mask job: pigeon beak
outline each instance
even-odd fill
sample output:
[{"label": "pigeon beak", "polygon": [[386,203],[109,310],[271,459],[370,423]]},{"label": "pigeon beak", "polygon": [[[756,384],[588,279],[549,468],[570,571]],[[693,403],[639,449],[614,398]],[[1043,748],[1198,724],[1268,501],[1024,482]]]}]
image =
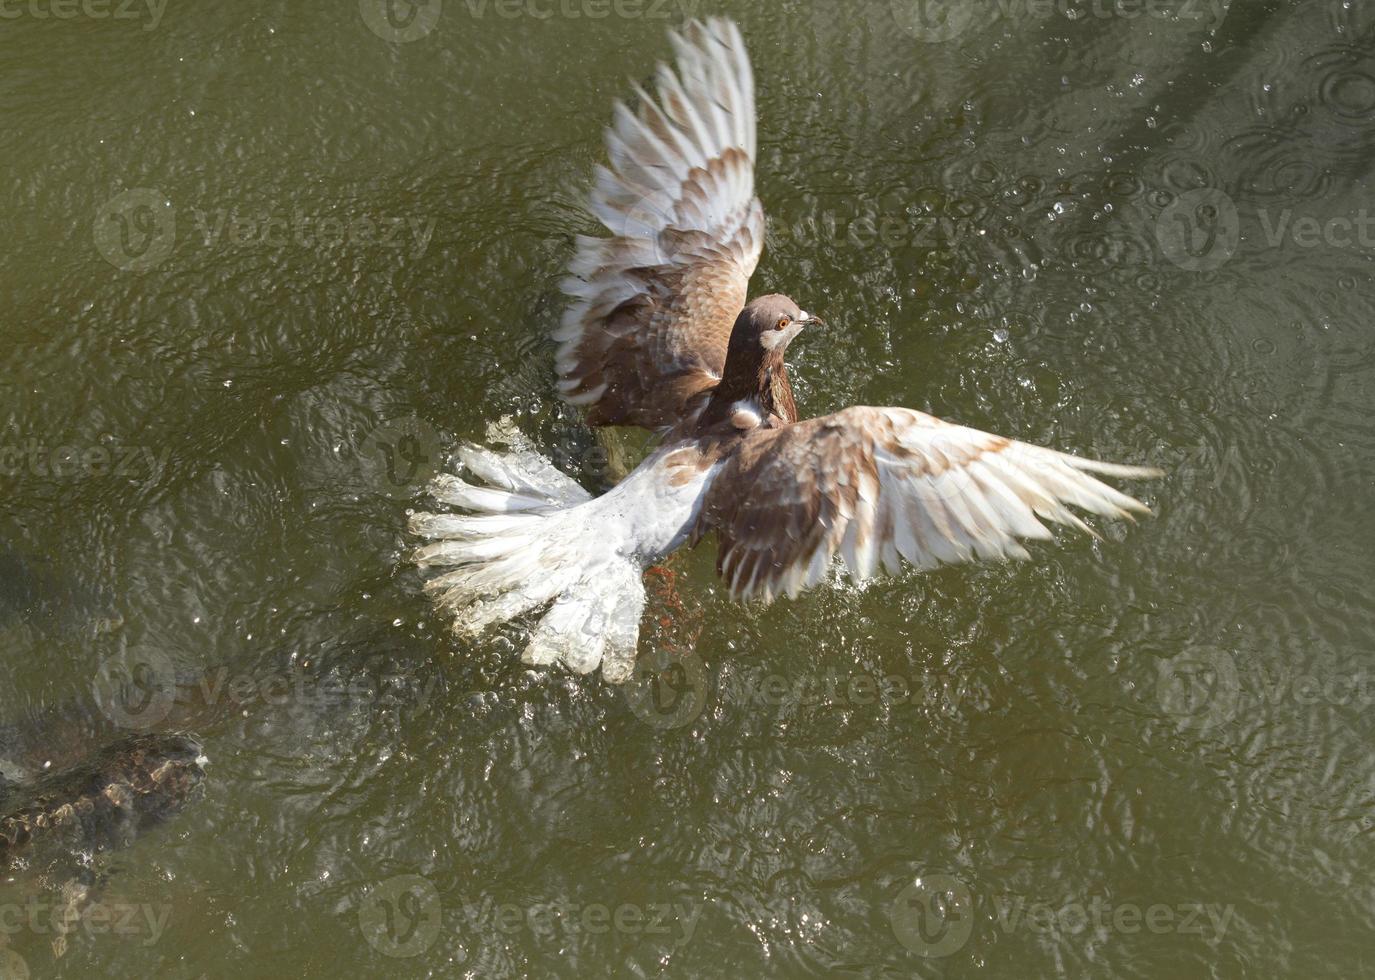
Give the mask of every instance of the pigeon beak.
[{"label": "pigeon beak", "polygon": [[821,318],[810,314],[801,310],[801,314],[797,322],[804,326],[810,326],[814,325],[828,328],[828,324]]}]

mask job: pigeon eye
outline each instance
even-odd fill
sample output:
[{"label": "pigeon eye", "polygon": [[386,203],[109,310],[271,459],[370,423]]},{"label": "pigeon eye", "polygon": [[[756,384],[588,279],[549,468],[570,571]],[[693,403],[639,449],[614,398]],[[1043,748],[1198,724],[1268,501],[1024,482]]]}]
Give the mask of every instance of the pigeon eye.
[{"label": "pigeon eye", "polygon": [[784,330],[789,324],[791,320],[787,317],[782,317],[778,322],[775,329],[778,330]]}]

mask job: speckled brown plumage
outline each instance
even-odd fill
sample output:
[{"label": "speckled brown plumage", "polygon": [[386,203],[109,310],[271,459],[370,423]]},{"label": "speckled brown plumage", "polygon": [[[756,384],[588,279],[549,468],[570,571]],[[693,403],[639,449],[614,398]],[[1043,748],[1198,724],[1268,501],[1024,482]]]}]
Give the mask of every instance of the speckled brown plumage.
[{"label": "speckled brown plumage", "polygon": [[1147,511],[1141,503],[1096,479],[1094,474],[1133,478],[1157,475],[1153,470],[1102,464],[947,423],[908,409],[856,407],[806,421],[800,419],[784,356],[793,338],[826,327],[785,295],[745,300],[764,243],[764,214],[754,192],[755,132],[753,78],[736,25],[715,18],[671,35],[677,68],[658,67],[656,100],[637,88],[638,109],[619,106],[606,139],[610,166],[599,168],[590,206],[610,237],[579,239],[564,288],[572,299],[557,333],[559,391],[595,425],[638,425],[662,435],[662,446],[609,492],[595,499],[533,454],[464,449],[463,463],[486,487],[445,474],[431,487],[435,499],[480,516],[416,513],[410,528],[431,542],[417,551],[417,562],[446,570],[426,585],[466,635],[538,610],[541,617],[522,658],[534,666],[557,663],[619,683],[631,676],[644,601],[643,569],[681,546],[717,534],[719,571],[736,597],[767,600],[822,584],[840,560],[859,579],[908,562],[920,568],[971,560],[1027,557],[1022,540],[1051,537],[1042,520],[1088,529],[1069,507],[1116,519]]}]

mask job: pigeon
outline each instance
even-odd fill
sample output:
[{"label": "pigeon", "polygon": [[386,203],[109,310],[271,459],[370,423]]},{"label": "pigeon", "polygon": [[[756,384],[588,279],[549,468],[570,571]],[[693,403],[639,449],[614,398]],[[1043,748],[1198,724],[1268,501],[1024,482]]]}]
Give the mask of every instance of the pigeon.
[{"label": "pigeon", "polygon": [[838,564],[859,580],[909,564],[923,570],[979,559],[1028,559],[1024,542],[1049,540],[1048,522],[1094,533],[1072,509],[1115,520],[1151,513],[1145,505],[1097,478],[1142,479],[1163,475],[1155,469],[1103,463],[967,428],[905,407],[855,407],[803,421],[790,384],[784,353],[798,335],[832,329],[785,295],[747,296],[765,241],[765,215],[753,188],[757,141],[753,75],[741,31],[728,19],[707,19],[670,33],[677,67],[657,66],[654,98],[637,85],[635,109],[618,102],[605,139],[610,165],[597,167],[589,208],[610,235],[578,237],[564,288],[570,301],[555,334],[559,393],[594,426],[641,427],[658,436],[657,449],[612,489],[596,499],[537,452],[464,446],[456,454],[463,471],[438,475],[428,491],[445,509],[410,515],[417,564],[430,571],[425,588],[463,636],[536,613],[522,660],[534,666],[556,665],[622,685],[633,675],[645,598],[644,573],[671,553],[716,534],[718,571],[736,599],[769,602],[834,580]]}]

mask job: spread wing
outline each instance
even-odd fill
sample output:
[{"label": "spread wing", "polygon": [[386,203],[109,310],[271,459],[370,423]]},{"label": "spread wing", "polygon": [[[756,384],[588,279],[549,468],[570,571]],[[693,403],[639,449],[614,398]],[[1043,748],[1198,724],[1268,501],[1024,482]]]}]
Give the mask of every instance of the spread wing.
[{"label": "spread wing", "polygon": [[1106,517],[1123,518],[1149,511],[1143,504],[1095,479],[1091,473],[1121,478],[1158,477],[1160,471],[1101,463],[991,435],[906,409],[857,407],[795,425],[750,433],[709,487],[693,540],[714,529],[719,535],[718,569],[737,598],[794,595],[825,580],[837,551],[859,579],[874,574],[880,563],[892,573],[900,568],[899,556],[923,569],[973,560],[1030,557],[1018,539],[1051,539],[1042,519],[1092,532],[1066,505]]},{"label": "spread wing", "polygon": [[570,403],[588,407],[588,421],[597,425],[636,425],[659,430],[676,424],[688,399],[719,381],[732,325],[746,301],[748,281],[760,259],[764,240],[764,215],[753,189],[756,136],[753,78],[741,33],[732,22],[716,19],[690,23],[682,35],[670,34],[677,56],[677,73],[661,64],[656,75],[659,103],[636,87],[640,103],[635,113],[619,103],[606,137],[611,167],[599,167],[590,208],[614,236],[607,238],[580,237],[564,288],[573,300],[553,338],[560,342],[557,361],[561,395]]}]

